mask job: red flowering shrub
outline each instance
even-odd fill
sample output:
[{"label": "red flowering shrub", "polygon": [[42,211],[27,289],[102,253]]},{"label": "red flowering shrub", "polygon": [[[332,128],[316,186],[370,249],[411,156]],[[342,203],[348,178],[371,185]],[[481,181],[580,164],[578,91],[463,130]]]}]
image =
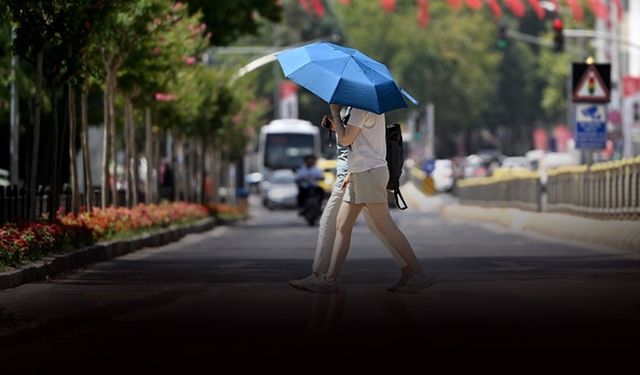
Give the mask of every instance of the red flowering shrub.
[{"label": "red flowering shrub", "polygon": [[78,248],[92,244],[96,241],[103,240],[122,234],[133,234],[146,230],[202,219],[209,215],[208,210],[204,206],[182,202],[176,202],[157,205],[145,205],[141,204],[133,208],[112,207],[105,209],[94,208],[92,211],[76,214],[58,214],[59,223],[11,223],[0,226],[0,265],[14,267],[27,261],[31,261],[55,252]]},{"label": "red flowering shrub", "polygon": [[79,247],[88,245],[94,243],[93,233],[89,228],[80,226],[68,226],[57,223],[48,223],[34,222],[32,223],[11,223],[0,226],[0,264],[8,266],[16,266],[27,261],[31,261],[54,252],[71,248]]}]

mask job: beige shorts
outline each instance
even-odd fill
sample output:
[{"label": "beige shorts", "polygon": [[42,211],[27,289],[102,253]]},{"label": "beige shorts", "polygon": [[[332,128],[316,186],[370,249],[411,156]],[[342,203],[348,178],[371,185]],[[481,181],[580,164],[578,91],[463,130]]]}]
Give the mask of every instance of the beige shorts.
[{"label": "beige shorts", "polygon": [[352,204],[375,203],[387,203],[387,192],[386,188],[389,178],[388,166],[384,166],[365,171],[351,174],[350,181],[345,191],[344,201]]}]

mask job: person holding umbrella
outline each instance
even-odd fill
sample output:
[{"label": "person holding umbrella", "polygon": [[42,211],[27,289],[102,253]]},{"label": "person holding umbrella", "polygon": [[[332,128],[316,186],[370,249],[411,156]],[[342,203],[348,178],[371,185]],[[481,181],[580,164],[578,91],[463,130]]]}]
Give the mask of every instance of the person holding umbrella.
[{"label": "person holding umbrella", "polygon": [[[360,212],[366,207],[376,228],[387,239],[394,249],[406,263],[410,270],[405,284],[399,288],[398,292],[415,292],[433,284],[436,280],[424,271],[404,234],[398,229],[389,213],[386,188],[389,176],[386,160],[386,126],[384,113],[399,108],[407,107],[404,98],[418,104],[405,90],[399,87],[385,65],[354,49],[326,42],[318,42],[277,53],[276,57],[286,77],[299,84],[328,102],[335,125],[338,143],[343,147],[351,147],[348,155],[349,173],[343,184],[345,195],[337,217],[337,230],[331,262],[327,274],[309,285],[308,290],[316,292],[332,293],[337,291],[336,280],[350,247],[351,231]],[[350,118],[345,125],[339,116],[343,106],[352,106]]]},{"label": "person holding umbrella", "polygon": [[331,262],[327,274],[309,286],[309,290],[314,292],[331,293],[337,292],[337,278],[350,248],[352,230],[358,216],[363,208],[366,208],[376,228],[406,263],[410,270],[404,284],[397,289],[398,292],[411,293],[427,288],[435,282],[435,278],[425,272],[406,237],[395,224],[389,212],[386,188],[389,176],[386,163],[385,116],[356,108],[352,109],[348,124],[344,125],[340,117],[341,104],[331,104],[330,108],[335,125],[338,143],[343,147],[351,146],[349,153],[349,173],[343,184],[345,195],[338,214],[336,235]]},{"label": "person holding umbrella", "polygon": [[[319,223],[319,231],[311,274],[303,279],[289,280],[289,285],[300,290],[311,290],[321,277],[327,273],[331,261],[336,234],[336,222],[339,210],[345,194],[346,187],[345,180],[348,174],[348,158],[349,148],[337,145],[337,168],[336,181],[330,196],[327,201]],[[410,270],[407,264],[395,250],[392,244],[378,231],[365,206],[362,211],[369,229],[384,245],[391,254],[401,272],[400,279],[392,286],[386,291],[395,292],[406,283]],[[329,115],[322,119],[323,126],[335,132],[335,124]],[[350,109],[345,108],[341,114],[344,123],[350,117]]]}]

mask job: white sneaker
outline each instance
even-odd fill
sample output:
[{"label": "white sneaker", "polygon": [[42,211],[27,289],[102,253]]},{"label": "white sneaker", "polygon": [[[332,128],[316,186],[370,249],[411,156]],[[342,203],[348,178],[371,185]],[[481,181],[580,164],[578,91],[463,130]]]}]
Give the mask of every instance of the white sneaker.
[{"label": "white sneaker", "polygon": [[302,279],[293,280],[289,280],[288,284],[294,288],[299,290],[303,290],[307,291],[309,290],[308,286],[313,283],[317,281],[319,277],[316,273],[313,273],[308,276]]},{"label": "white sneaker", "polygon": [[399,279],[394,285],[387,288],[387,291],[390,292],[396,292],[402,287],[406,285],[409,275],[402,274]]},{"label": "white sneaker", "polygon": [[409,276],[405,285],[397,289],[397,292],[402,293],[415,293],[430,286],[434,284],[436,280],[433,276],[430,275],[425,272],[419,273],[415,273],[411,272]]},{"label": "white sneaker", "polygon": [[335,279],[324,275],[316,279],[316,281],[311,283],[307,285],[307,290],[314,293],[334,294],[339,292],[336,281]]}]

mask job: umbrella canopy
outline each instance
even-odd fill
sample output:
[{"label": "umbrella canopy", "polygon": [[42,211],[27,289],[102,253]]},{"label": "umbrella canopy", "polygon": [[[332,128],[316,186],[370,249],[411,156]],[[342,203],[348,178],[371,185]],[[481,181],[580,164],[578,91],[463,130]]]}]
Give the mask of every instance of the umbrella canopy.
[{"label": "umbrella canopy", "polygon": [[277,53],[276,57],[280,64],[285,76],[307,89],[329,103],[336,103],[366,110],[380,114],[396,109],[407,107],[403,97],[407,97],[413,104],[419,104],[408,93],[397,85],[387,67],[356,50],[327,42],[318,42]]}]

